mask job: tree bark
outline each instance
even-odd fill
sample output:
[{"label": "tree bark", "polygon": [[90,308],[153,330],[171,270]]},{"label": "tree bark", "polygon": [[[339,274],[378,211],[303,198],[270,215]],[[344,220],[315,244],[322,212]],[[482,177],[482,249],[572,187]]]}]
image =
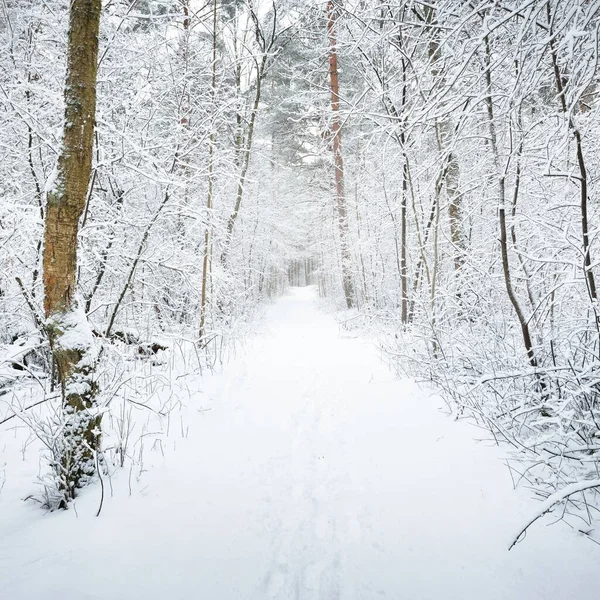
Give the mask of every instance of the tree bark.
[{"label": "tree bark", "polygon": [[241,171],[238,180],[235,205],[232,212],[227,222],[226,235],[223,245],[223,249],[221,253],[221,264],[226,267],[233,236],[233,232],[241,207],[245,190],[246,180],[249,167],[256,121],[259,108],[262,90],[262,83],[266,73],[267,54],[263,54],[260,64],[257,70],[256,89],[246,138],[240,153],[241,167]]},{"label": "tree bark", "polygon": [[572,133],[576,143],[576,154],[580,177],[580,213],[584,262],[584,272],[588,293],[596,315],[596,326],[598,327],[597,299],[598,300],[596,284],[592,266],[589,233],[588,206],[588,174],[583,151],[582,136],[574,120],[572,113],[568,111],[565,86],[560,71],[553,29],[553,21],[551,11],[550,2],[546,2],[546,9],[549,32],[549,45],[554,77],[561,111],[566,117],[569,129]]},{"label": "tree bark", "polygon": [[342,278],[345,299],[348,308],[352,308],[356,302],[354,286],[352,278],[350,249],[349,244],[349,233],[344,184],[344,165],[341,144],[341,125],[339,115],[340,98],[339,93],[339,87],[337,45],[335,30],[335,6],[333,0],[329,0],[327,7],[329,45],[330,43],[329,60],[329,67],[332,114],[332,140],[334,160],[336,191],[336,204],[340,239]]},{"label": "tree bark", "polygon": [[[508,297],[511,303],[520,326],[523,340],[529,364],[535,370],[538,366],[538,361],[534,350],[528,322],[513,287],[508,252],[508,240],[506,218],[506,192],[505,177],[499,162],[499,153],[496,130],[496,124],[493,107],[491,68],[491,53],[488,36],[484,37],[484,56],[486,89],[485,100],[488,116],[488,122],[490,133],[490,139],[497,176],[499,203],[498,213],[500,234],[500,242],[502,263],[505,285]],[[545,385],[541,380],[540,385],[543,392]]]},{"label": "tree bark", "polygon": [[[456,154],[452,149],[451,138],[454,127],[450,116],[446,115],[436,122],[436,131],[442,159],[442,171],[448,199],[448,211],[451,241],[454,248],[454,263],[455,271],[459,271],[464,261],[464,255],[467,248],[462,229],[462,195],[459,188],[460,174],[460,168]],[[432,31],[428,46],[428,52],[434,89],[437,85],[444,87],[445,83],[445,77],[440,67],[440,62],[442,58],[436,12],[434,5],[426,7],[426,21],[428,26]]]},{"label": "tree bark", "polygon": [[[204,237],[201,290],[200,309],[199,339],[200,345],[205,344],[204,340],[206,336],[206,321],[209,275],[211,256],[211,245],[212,215],[214,188],[214,155],[216,136],[215,127],[215,123],[212,123],[212,128],[209,139],[208,187],[206,204],[207,214],[207,222]],[[216,111],[216,80],[217,42],[217,0],[213,0],[212,15],[212,54],[211,77],[211,98],[213,105],[213,111]]]},{"label": "tree bark", "polygon": [[65,97],[65,120],[62,145],[53,178],[48,186],[44,241],[43,266],[45,325],[57,368],[58,378],[62,389],[64,421],[61,436],[55,449],[53,466],[57,473],[61,498],[59,505],[65,508],[69,500],[95,471],[95,454],[100,442],[100,417],[94,410],[97,387],[93,379],[94,366],[93,341],[90,329],[76,295],[77,256],[79,219],[84,209],[91,173],[96,97],[96,83],[98,56],[98,39],[101,8],[101,0],[72,0],[70,10]]}]

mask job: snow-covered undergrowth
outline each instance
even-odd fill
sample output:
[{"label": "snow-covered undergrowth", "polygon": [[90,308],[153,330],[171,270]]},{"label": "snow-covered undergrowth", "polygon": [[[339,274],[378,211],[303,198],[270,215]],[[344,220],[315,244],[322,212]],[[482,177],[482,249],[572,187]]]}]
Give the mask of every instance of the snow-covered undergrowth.
[{"label": "snow-covered undergrowth", "polygon": [[12,600],[59,600],[149,598],[244,600],[352,600],[380,598],[487,600],[595,600],[600,582],[597,566],[600,549],[565,526],[543,527],[553,520],[547,516],[510,553],[506,550],[514,534],[537,508],[523,489],[514,493],[499,449],[471,440],[475,429],[466,422],[454,423],[437,409],[441,402],[406,378],[398,379],[381,363],[376,345],[315,308],[312,289],[297,290],[271,306],[257,334],[218,373],[198,372],[195,358],[184,348],[173,347],[153,364],[134,362],[127,370],[137,374],[119,394],[137,401],[147,395],[155,412],[129,403],[136,429],[130,436],[124,469],[120,467],[116,443],[127,429],[127,415],[107,417],[106,454],[114,466],[104,481],[105,501],[98,519],[102,484],[91,485],[76,499],[72,510],[47,513],[21,499],[38,469],[33,445],[20,455],[20,430],[3,431],[2,442],[12,453],[6,486],[0,497],[0,577],[3,593]]},{"label": "snow-covered undergrowth", "polygon": [[[105,497],[112,493],[112,480],[119,471],[125,471],[129,490],[139,482],[148,466],[149,456],[162,455],[187,435],[186,413],[192,401],[196,411],[202,404],[199,387],[200,375],[208,377],[235,353],[236,343],[222,344],[209,355],[198,349],[195,344],[177,336],[166,336],[151,343],[133,344],[117,339],[103,345],[95,377],[99,386],[98,409],[102,415],[102,450],[96,458],[99,476],[99,483],[84,493],[97,495],[99,511]],[[22,344],[20,353],[15,347],[5,348],[2,373],[3,392],[0,396],[0,499],[6,505],[24,498],[52,507],[56,484],[49,468],[54,440],[60,436],[63,421],[60,394],[41,370],[18,362],[18,358],[31,351],[32,344]],[[129,332],[131,339],[137,339],[133,332]]]},{"label": "snow-covered undergrowth", "polygon": [[[377,339],[384,355],[397,373],[412,376],[438,391],[455,418],[469,418],[481,428],[481,437],[507,448],[509,458],[507,462],[514,485],[529,488],[532,494],[539,499],[557,498],[556,505],[550,506],[557,518],[564,517],[566,522],[600,544],[600,488],[591,485],[600,478],[600,366],[591,354],[584,351],[580,340],[574,340],[572,352],[565,353],[571,357],[562,364],[548,356],[549,367],[533,369],[524,365],[520,349],[510,344],[519,343],[506,333],[500,335],[488,324],[467,323],[455,328],[437,345],[432,344],[430,331],[414,326],[403,329],[392,315],[372,315],[365,313],[344,324],[345,329],[352,328],[369,333]],[[575,486],[571,494],[563,498],[558,496],[570,486]],[[586,487],[583,491],[575,491],[576,486]]]}]

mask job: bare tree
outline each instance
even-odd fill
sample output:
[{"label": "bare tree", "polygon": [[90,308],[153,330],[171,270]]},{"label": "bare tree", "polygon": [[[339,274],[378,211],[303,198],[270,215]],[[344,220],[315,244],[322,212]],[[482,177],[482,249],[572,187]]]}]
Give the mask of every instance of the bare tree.
[{"label": "bare tree", "polygon": [[[205,343],[209,284],[210,276],[209,272],[212,258],[212,232],[214,193],[214,171],[216,134],[213,122],[209,136],[208,161],[208,174],[206,208],[207,223],[204,235],[202,262],[201,291],[200,306],[199,340],[201,344]],[[213,105],[211,109],[215,110],[215,105],[217,89],[217,17],[218,13],[217,0],[213,0],[212,10],[211,65],[211,98]]]},{"label": "bare tree", "polygon": [[[232,241],[233,233],[241,208],[245,190],[250,162],[259,107],[261,100],[263,83],[267,73],[268,62],[278,37],[278,15],[276,6],[274,2],[270,16],[270,26],[262,23],[253,7],[249,7],[248,12],[252,24],[258,56],[252,54],[252,61],[254,65],[254,96],[252,101],[248,123],[244,132],[241,113],[237,113],[238,127],[238,157],[240,170],[237,183],[236,197],[233,209],[227,221],[226,233],[221,254],[221,263],[226,266]],[[238,92],[241,86],[240,62],[236,67],[236,80]]]},{"label": "bare tree", "polygon": [[490,140],[497,180],[498,198],[498,215],[500,235],[500,243],[504,280],[507,293],[516,315],[521,329],[523,341],[529,363],[533,368],[537,368],[538,362],[534,348],[530,331],[529,321],[526,317],[513,285],[508,252],[509,248],[508,241],[506,213],[507,213],[506,180],[503,167],[500,163],[500,156],[499,152],[493,102],[492,73],[491,52],[489,38],[487,35],[484,39],[484,52],[485,80],[486,84],[485,97],[490,135]]}]

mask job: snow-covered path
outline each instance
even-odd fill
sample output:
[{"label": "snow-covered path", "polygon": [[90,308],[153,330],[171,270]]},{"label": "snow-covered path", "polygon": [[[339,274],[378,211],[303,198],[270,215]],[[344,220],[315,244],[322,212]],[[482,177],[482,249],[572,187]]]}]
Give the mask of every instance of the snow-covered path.
[{"label": "snow-covered path", "polygon": [[198,395],[198,405],[212,410],[190,411],[188,434],[144,475],[143,493],[125,494],[127,474],[122,475],[114,498],[106,500],[100,519],[94,516],[98,496],[87,492],[78,502],[78,510],[45,516],[25,503],[10,523],[0,515],[0,596],[2,600],[58,599],[350,600],[387,598],[397,600],[597,600],[600,596],[600,549],[562,524],[546,528],[549,521],[539,521],[520,545],[507,553],[510,536],[536,506],[525,490],[514,492],[500,450],[475,443],[476,429],[464,423],[455,423],[439,411],[438,403],[409,381],[395,379],[379,361],[376,350],[365,341],[340,337],[335,319],[316,310],[310,287],[279,300],[268,312],[265,332]]}]

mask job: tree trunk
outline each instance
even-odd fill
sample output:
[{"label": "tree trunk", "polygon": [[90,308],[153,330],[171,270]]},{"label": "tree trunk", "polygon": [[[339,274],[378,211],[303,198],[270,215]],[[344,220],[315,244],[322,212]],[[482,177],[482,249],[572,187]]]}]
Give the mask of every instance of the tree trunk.
[{"label": "tree trunk", "polygon": [[[407,208],[408,194],[409,172],[407,148],[407,142],[405,128],[403,127],[400,134],[400,139],[403,156],[402,183],[401,218],[401,258],[400,262],[401,268],[401,320],[403,324],[408,324],[408,308],[409,304],[408,295],[408,273],[407,250]],[[402,67],[402,100],[401,109],[403,118],[404,118],[407,101],[407,94],[408,90],[407,81],[406,62],[403,57],[401,61]]]},{"label": "tree trunk", "polygon": [[94,364],[93,341],[90,329],[76,295],[77,254],[79,219],[84,209],[91,171],[95,114],[99,24],[102,0],[71,0],[65,93],[65,121],[62,146],[52,181],[48,185],[44,240],[43,273],[46,328],[57,368],[58,378],[62,389],[64,421],[61,436],[56,445],[53,465],[58,476],[61,507],[65,507],[77,491],[95,471],[95,455],[100,443],[100,416],[95,410],[96,385],[93,379]]},{"label": "tree trunk", "polygon": [[[206,204],[207,214],[207,221],[204,238],[202,273],[200,309],[199,341],[201,346],[205,343],[206,331],[206,319],[209,273],[211,257],[211,239],[213,198],[214,190],[214,155],[216,135],[215,129],[215,124],[213,121],[209,141],[208,187]],[[216,111],[216,71],[217,49],[217,0],[213,0],[212,15],[212,24],[213,28],[212,37],[211,94],[211,98],[213,105],[213,111]]]},{"label": "tree trunk", "polygon": [[553,70],[561,110],[567,120],[568,126],[575,139],[577,160],[580,176],[580,213],[584,262],[583,268],[588,292],[596,317],[596,327],[598,328],[597,300],[598,300],[596,284],[592,266],[592,261],[591,257],[588,215],[588,174],[583,149],[581,133],[574,120],[573,113],[568,110],[565,86],[560,70],[553,30],[553,21],[551,11],[550,2],[546,3],[546,13],[550,35],[549,44]]},{"label": "tree trunk", "polygon": [[[459,271],[464,261],[464,255],[467,248],[462,229],[462,196],[459,188],[460,168],[456,154],[452,149],[451,139],[453,128],[452,118],[448,115],[444,115],[436,124],[436,132],[442,159],[441,163],[448,201],[448,211],[450,230],[450,237],[454,250],[454,263],[455,271]],[[426,11],[426,22],[431,31],[431,35],[428,46],[428,53],[433,81],[433,88],[445,86],[445,77],[440,67],[440,63],[442,58],[436,12],[435,6],[427,6]]]},{"label": "tree trunk", "polygon": [[332,114],[332,139],[334,159],[336,190],[336,203],[340,240],[342,275],[344,293],[347,306],[351,309],[355,304],[355,291],[352,279],[348,221],[344,185],[344,166],[341,145],[341,127],[339,115],[340,100],[339,95],[338,61],[336,45],[335,24],[335,8],[333,0],[329,0],[327,7],[328,23],[328,31],[330,47],[329,56],[329,66]]},{"label": "tree trunk", "polygon": [[244,196],[247,174],[249,166],[253,142],[254,131],[261,98],[262,87],[262,83],[266,73],[267,55],[264,53],[257,71],[255,95],[246,137],[240,152],[241,170],[238,180],[235,205],[227,223],[226,234],[221,255],[221,263],[226,268],[229,253],[231,246],[234,228],[237,220]]},{"label": "tree trunk", "polygon": [[[485,100],[487,111],[491,145],[497,177],[499,204],[498,212],[502,265],[506,291],[520,325],[523,341],[530,366],[535,369],[538,367],[538,361],[534,350],[528,322],[513,287],[508,252],[508,240],[506,218],[506,191],[504,171],[501,167],[499,159],[499,153],[496,130],[496,124],[493,107],[491,68],[491,51],[487,35],[484,39],[484,46],[485,52],[484,56],[486,89]],[[540,381],[542,392],[545,387],[544,383]]]}]

